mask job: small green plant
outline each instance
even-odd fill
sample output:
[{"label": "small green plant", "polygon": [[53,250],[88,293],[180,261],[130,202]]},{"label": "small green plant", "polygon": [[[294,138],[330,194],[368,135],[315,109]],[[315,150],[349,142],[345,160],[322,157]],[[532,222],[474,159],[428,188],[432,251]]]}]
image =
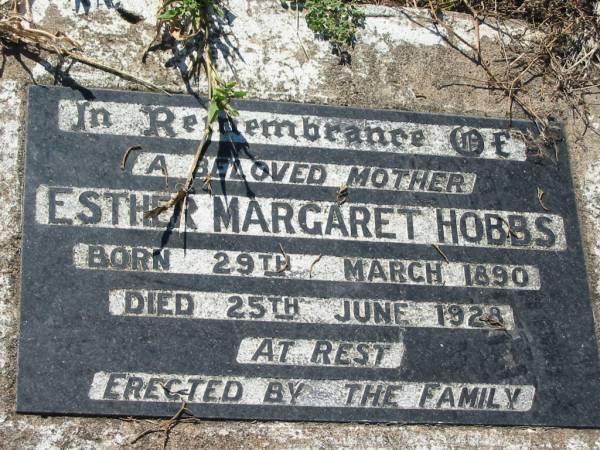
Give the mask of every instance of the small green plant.
[{"label": "small green plant", "polygon": [[218,117],[219,111],[223,111],[230,117],[236,117],[240,114],[237,109],[230,105],[230,100],[233,98],[239,98],[243,97],[247,94],[246,91],[239,90],[235,90],[236,82],[232,82],[226,83],[218,82],[209,104],[208,111],[208,119],[209,123],[214,123]]},{"label": "small green plant", "polygon": [[220,110],[231,117],[239,115],[237,110],[231,106],[230,99],[244,97],[247,92],[235,89],[236,82],[223,82],[213,62],[209,43],[219,34],[220,30],[216,25],[218,18],[225,17],[225,10],[221,4],[221,0],[163,0],[159,10],[159,23],[176,39],[180,41],[191,41],[199,35],[203,40],[198,50],[202,57],[202,64],[207,77],[209,102],[207,127],[216,121]]},{"label": "small green plant", "polygon": [[170,22],[181,29],[190,28],[191,34],[195,34],[201,31],[205,21],[212,12],[221,17],[225,14],[223,8],[219,5],[218,0],[167,0],[162,3],[160,12],[158,19],[164,22]]},{"label": "small green plant", "polygon": [[[157,38],[163,29],[176,40],[196,48],[197,59],[202,67],[207,79],[208,107],[204,130],[195,154],[187,173],[186,180],[177,192],[173,193],[167,201],[144,213],[144,217],[155,217],[181,203],[181,227],[185,229],[187,210],[187,203],[188,195],[192,188],[199,163],[207,151],[213,131],[213,127],[221,111],[228,117],[238,116],[239,112],[231,104],[231,99],[244,97],[247,92],[235,89],[237,82],[223,82],[213,61],[213,54],[211,48],[211,43],[218,39],[222,31],[219,25],[219,19],[225,17],[226,13],[222,4],[223,0],[163,0],[159,7],[157,34]],[[211,192],[209,176],[205,182]]]},{"label": "small green plant", "polygon": [[357,28],[363,25],[365,16],[361,10],[357,8],[354,0],[307,0],[304,5],[306,9],[306,21],[309,29],[318,35],[330,41],[335,50],[342,53],[348,46],[353,46],[356,40],[356,36]]}]

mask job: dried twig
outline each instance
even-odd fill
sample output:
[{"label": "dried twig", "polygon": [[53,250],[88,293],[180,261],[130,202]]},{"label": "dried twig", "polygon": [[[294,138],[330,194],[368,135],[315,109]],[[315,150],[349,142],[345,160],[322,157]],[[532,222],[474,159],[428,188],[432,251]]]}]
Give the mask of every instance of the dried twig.
[{"label": "dried twig", "polygon": [[[475,61],[485,72],[488,77],[488,83],[492,86],[497,88],[503,91],[509,99],[510,109],[510,118],[512,118],[512,106],[514,102],[526,113],[532,118],[540,130],[544,129],[544,121],[528,103],[518,95],[514,85],[514,80],[509,83],[500,81],[496,76],[488,62],[481,59]],[[450,39],[454,38],[467,48],[474,54],[478,54],[481,52],[476,47],[461,36],[445,21],[436,15],[434,6],[430,0],[431,14],[431,18],[427,21],[436,27],[441,26],[447,33],[446,41],[452,45]],[[453,45],[457,49],[459,48]]]},{"label": "dried twig", "polygon": [[476,56],[477,61],[481,62],[481,46],[480,29],[480,25],[479,18],[474,15],[473,18],[476,37],[476,53],[475,58]]},{"label": "dried twig", "polygon": [[[546,113],[526,99],[524,91],[526,85],[535,78],[555,79],[555,96],[563,99],[584,123],[587,131],[590,120],[587,110],[585,95],[598,83],[597,72],[590,69],[600,67],[600,29],[593,11],[577,2],[564,2],[560,0],[548,0],[543,2],[535,0],[524,2],[518,8],[513,0],[504,2],[470,1],[465,0],[453,4],[470,13],[474,21],[475,43],[470,42],[460,35],[440,14],[448,5],[439,0],[418,0],[418,6],[429,6],[429,17],[421,19],[410,17],[412,21],[423,27],[433,26],[440,29],[439,33],[449,45],[482,68],[487,75],[489,88],[503,92],[509,102],[509,116],[512,120],[514,104],[518,106],[535,124],[540,137],[536,140],[540,145],[558,150]],[[504,66],[502,75],[481,56],[481,37],[479,27],[485,20],[480,13],[491,3],[492,7],[486,11],[494,11]],[[500,18],[513,17],[522,19],[526,16],[532,19],[527,31],[508,30],[500,25]],[[545,18],[541,21],[532,18],[540,16]],[[480,5],[480,12],[475,9],[474,4]],[[592,131],[599,133],[592,127]]]},{"label": "dried twig", "polygon": [[312,263],[309,270],[309,278],[312,278],[312,272],[315,265],[321,260],[322,256],[320,253],[318,256]]},{"label": "dried twig", "polygon": [[203,189],[207,191],[209,195],[213,195],[212,182],[213,180],[212,173],[210,173],[204,177],[203,178]]},{"label": "dried twig", "polygon": [[189,390],[183,389],[177,390],[179,391],[172,391],[166,387],[163,383],[159,383],[160,387],[161,386],[165,393],[172,395],[189,395]]},{"label": "dried twig", "polygon": [[546,211],[550,211],[550,209],[545,206],[543,198],[544,198],[545,194],[545,193],[542,189],[538,187],[537,190],[537,195],[538,201],[541,207]]},{"label": "dried twig", "polygon": [[[187,195],[187,191],[181,189],[176,192],[171,194],[170,198],[167,201],[152,209],[144,212],[143,217],[146,218],[152,218],[156,217],[165,211],[173,207],[183,199]],[[182,217],[182,221],[185,221],[185,217]]]},{"label": "dried twig", "polygon": [[443,257],[447,264],[448,263],[450,262],[448,258],[445,254],[437,244],[432,244],[433,248],[435,248],[439,254]]},{"label": "dried twig", "polygon": [[126,162],[131,152],[136,150],[140,150],[143,148],[139,145],[133,145],[129,147],[128,147],[124,153],[122,159],[120,169],[121,167],[121,171],[124,171],[125,169]]},{"label": "dried twig", "polygon": [[285,262],[283,266],[276,271],[279,273],[281,273],[291,268],[289,255],[287,255],[281,243],[279,243],[279,245],[281,253],[284,257]]},{"label": "dried twig", "polygon": [[149,89],[163,92],[168,94],[169,92],[163,88],[151,82],[87,56],[77,49],[82,48],[80,44],[63,33],[60,32],[53,34],[45,30],[38,28],[33,24],[20,15],[14,15],[0,20],[0,41],[4,46],[11,45],[16,45],[29,47],[31,51],[36,52],[43,50],[57,55],[62,58],[67,57],[89,66],[117,76],[123,79],[137,83]]},{"label": "dried twig", "polygon": [[168,170],[166,166],[165,166],[161,169],[165,179],[165,188],[168,192],[169,188],[169,175]]},{"label": "dried twig", "polygon": [[[206,117],[204,131],[187,174],[186,179],[183,185],[176,193],[172,194],[168,201],[151,210],[146,212],[144,216],[154,217],[182,202],[181,212],[182,216],[180,223],[181,231],[185,230],[187,213],[188,200],[188,195],[192,188],[200,160],[204,157],[209,145],[213,131],[213,123],[215,116],[211,117],[210,111]],[[180,35],[181,30],[177,30],[174,25],[170,32],[175,37],[180,40],[191,39],[201,34],[203,38],[202,45],[202,66],[207,78],[208,96],[209,102],[212,102],[215,91],[222,83],[213,63],[212,54],[210,46],[210,26],[208,17],[204,16],[201,21],[204,26],[200,29],[193,28],[188,34]],[[158,33],[167,22],[161,20],[158,24],[157,29]],[[166,6],[166,2],[159,7],[159,12],[163,13]]]},{"label": "dried twig", "polygon": [[501,221],[507,226],[506,236],[507,240],[511,235],[518,239],[519,239],[519,236],[517,234],[512,228],[510,224],[507,220],[500,216]]},{"label": "dried twig", "polygon": [[186,222],[187,210],[187,196],[192,187],[195,175],[199,162],[204,155],[208,147],[212,133],[212,126],[207,125],[203,137],[198,146],[191,166],[190,167],[184,184],[177,192],[173,193],[169,199],[158,206],[144,213],[144,217],[148,218],[155,217],[175,206],[183,200],[182,217],[181,223],[183,228]]},{"label": "dried twig", "polygon": [[163,449],[166,449],[171,431],[182,421],[182,416],[185,414],[190,415],[193,420],[195,418],[192,412],[187,407],[187,403],[183,401],[181,407],[175,415],[169,419],[159,422],[157,427],[145,430],[139,434],[133,439],[131,440],[130,445],[134,444],[144,437],[151,434],[158,433],[164,433],[163,445]]}]

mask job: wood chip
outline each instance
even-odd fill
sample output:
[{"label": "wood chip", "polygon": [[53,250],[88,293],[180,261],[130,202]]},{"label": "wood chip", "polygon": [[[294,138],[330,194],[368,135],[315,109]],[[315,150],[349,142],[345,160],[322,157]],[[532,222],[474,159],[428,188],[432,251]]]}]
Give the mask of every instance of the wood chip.
[{"label": "wood chip", "polygon": [[487,324],[494,328],[501,330],[506,330],[506,328],[504,324],[492,316],[488,314],[485,314],[479,318],[479,321]]},{"label": "wood chip", "polygon": [[212,184],[213,178],[211,173],[210,173],[204,177],[203,178],[203,184],[202,188],[210,194],[208,195],[213,195]]},{"label": "wood chip", "polygon": [[336,202],[339,206],[343,204],[347,201],[349,188],[347,184],[342,184],[344,185],[341,185],[336,194]]}]

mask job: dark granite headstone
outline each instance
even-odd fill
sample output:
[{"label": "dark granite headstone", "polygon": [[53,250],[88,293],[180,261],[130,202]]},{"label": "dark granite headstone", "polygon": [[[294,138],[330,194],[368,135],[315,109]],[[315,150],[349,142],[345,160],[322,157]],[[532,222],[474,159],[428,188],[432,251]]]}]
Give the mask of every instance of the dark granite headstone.
[{"label": "dark granite headstone", "polygon": [[32,87],[29,96],[23,231],[21,320],[17,410],[26,413],[146,416],[171,416],[184,400],[195,416],[213,418],[576,426],[600,426],[598,351],[566,147],[558,140],[558,163],[554,152],[537,148],[528,123],[493,119],[248,101],[238,103],[242,115],[232,123],[221,119],[190,194],[185,221],[179,208],[151,219],[143,216],[181,187],[202,132],[205,110],[193,97]]}]

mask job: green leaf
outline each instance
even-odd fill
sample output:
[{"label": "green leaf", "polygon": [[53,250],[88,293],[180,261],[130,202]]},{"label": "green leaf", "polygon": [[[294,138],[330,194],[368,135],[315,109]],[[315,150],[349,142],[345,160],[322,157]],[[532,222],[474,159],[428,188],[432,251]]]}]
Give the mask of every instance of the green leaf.
[{"label": "green leaf", "polygon": [[170,9],[158,17],[158,19],[163,20],[170,20],[175,18],[178,14],[178,13],[176,9]]},{"label": "green leaf", "polygon": [[233,97],[238,98],[239,98],[243,97],[247,95],[247,92],[242,90],[238,90],[233,93]]},{"label": "green leaf", "polygon": [[209,124],[210,124],[214,123],[218,116],[219,111],[219,107],[216,101],[212,100],[209,105],[208,110],[208,120]]},{"label": "green leaf", "polygon": [[227,111],[228,115],[232,117],[236,117],[239,116],[239,111],[235,108],[231,106],[228,106]]},{"label": "green leaf", "polygon": [[220,6],[216,4],[213,4],[212,6],[215,13],[220,17],[225,17],[225,13],[224,9]]}]

